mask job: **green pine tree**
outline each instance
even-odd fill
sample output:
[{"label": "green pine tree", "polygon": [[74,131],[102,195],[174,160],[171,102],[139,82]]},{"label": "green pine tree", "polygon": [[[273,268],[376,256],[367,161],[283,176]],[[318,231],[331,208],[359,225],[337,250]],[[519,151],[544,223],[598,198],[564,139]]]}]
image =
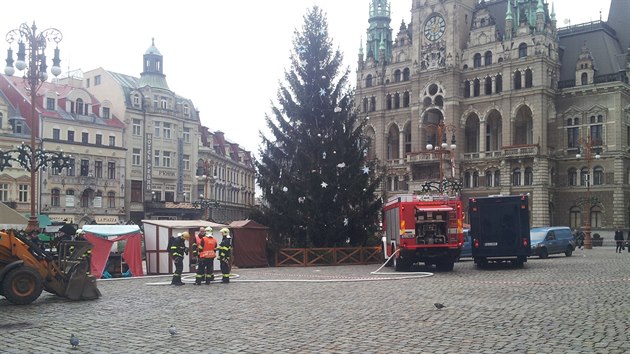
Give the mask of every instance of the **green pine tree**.
[{"label": "green pine tree", "polygon": [[327,16],[315,5],[304,17],[302,31],[295,31],[291,56],[291,70],[285,72],[285,83],[280,84],[277,104],[272,104],[272,116],[266,116],[267,125],[271,132],[271,137],[267,137],[261,132],[260,160],[256,162],[258,182],[262,190],[262,221],[271,229],[272,243],[277,247],[311,247],[358,246],[367,244],[369,236],[375,233],[381,201],[374,192],[380,183],[375,160],[367,161],[368,140],[363,133],[365,121],[359,121],[354,109],[353,90],[348,84],[349,69],[340,70],[343,56],[338,50],[333,50],[331,41],[328,36]]}]

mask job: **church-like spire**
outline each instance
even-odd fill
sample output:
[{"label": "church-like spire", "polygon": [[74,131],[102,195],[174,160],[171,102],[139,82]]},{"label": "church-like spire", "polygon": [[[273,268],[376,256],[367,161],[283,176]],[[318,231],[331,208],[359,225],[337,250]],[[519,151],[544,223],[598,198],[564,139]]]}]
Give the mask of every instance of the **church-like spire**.
[{"label": "church-like spire", "polygon": [[544,8],[543,1],[542,0],[538,0],[537,7],[537,8],[536,12],[539,13],[543,13],[544,15],[545,10],[544,12]]},{"label": "church-like spire", "polygon": [[163,57],[155,45],[154,37],[152,39],[151,46],[146,50],[143,56],[143,68],[138,85],[140,87],[148,86],[157,88],[161,88],[166,90],[170,90],[166,81],[165,75],[163,73]]},{"label": "church-like spire", "polygon": [[373,55],[381,56],[380,52],[381,42],[383,42],[384,47],[384,57],[386,61],[391,58],[392,48],[392,30],[390,26],[391,19],[390,15],[391,11],[389,1],[387,0],[370,0],[369,13],[369,26],[367,32],[367,40],[366,44],[368,56]]}]

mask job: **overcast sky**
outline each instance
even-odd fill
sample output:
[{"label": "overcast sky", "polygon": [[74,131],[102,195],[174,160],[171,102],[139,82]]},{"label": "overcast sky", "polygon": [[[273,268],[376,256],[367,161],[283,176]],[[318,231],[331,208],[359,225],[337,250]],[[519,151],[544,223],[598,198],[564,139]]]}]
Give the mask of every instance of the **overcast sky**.
[{"label": "overcast sky", "polygon": [[[178,94],[191,99],[200,112],[202,123],[211,129],[224,131],[228,139],[257,154],[260,141],[258,131],[264,129],[264,115],[270,111],[270,102],[274,99],[285,69],[289,69],[289,60],[294,30],[301,27],[306,10],[314,4],[319,5],[328,15],[329,33],[334,43],[345,54],[344,66],[348,66],[355,72],[359,45],[366,32],[370,0],[268,0],[218,1],[181,0],[176,2],[159,0],[102,1],[94,0],[89,1],[73,0],[51,1],[32,0],[19,5],[14,1],[14,11],[0,11],[0,33],[4,34],[24,22],[31,24],[34,20],[40,29],[55,27],[65,36],[60,44],[63,70],[89,70],[101,67],[108,70],[138,77],[142,69],[142,56],[153,38],[164,59],[164,71],[170,88]],[[572,0],[553,0],[559,26],[590,21],[607,18],[610,0],[596,1],[580,1]],[[396,34],[402,19],[409,23],[412,0],[392,0],[391,26]],[[1,53],[5,53],[8,44],[4,43]]]}]

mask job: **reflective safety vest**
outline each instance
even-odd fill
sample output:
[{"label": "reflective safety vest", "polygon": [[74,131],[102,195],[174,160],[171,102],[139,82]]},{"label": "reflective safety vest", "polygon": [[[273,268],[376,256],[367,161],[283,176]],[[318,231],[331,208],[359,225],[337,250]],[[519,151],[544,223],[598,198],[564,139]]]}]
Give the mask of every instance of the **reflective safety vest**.
[{"label": "reflective safety vest", "polygon": [[217,246],[217,240],[212,237],[206,236],[202,238],[201,239],[199,245],[199,257],[202,258],[215,258],[216,256],[216,252],[215,250]]}]

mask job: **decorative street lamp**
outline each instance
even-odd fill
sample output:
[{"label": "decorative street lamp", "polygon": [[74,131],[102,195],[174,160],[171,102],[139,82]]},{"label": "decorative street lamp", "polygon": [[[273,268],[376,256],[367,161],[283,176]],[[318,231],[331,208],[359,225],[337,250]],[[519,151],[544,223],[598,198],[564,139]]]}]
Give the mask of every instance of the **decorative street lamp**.
[{"label": "decorative street lamp", "polygon": [[197,168],[196,177],[199,182],[203,181],[204,187],[204,193],[199,195],[199,199],[192,202],[193,206],[198,209],[203,211],[203,219],[211,219],[210,211],[212,207],[217,208],[219,207],[219,202],[210,198],[210,189],[208,185],[211,179],[212,179],[213,165],[212,161],[208,160],[204,160],[200,159],[197,163]]},{"label": "decorative street lamp", "polygon": [[589,135],[587,138],[581,138],[577,140],[578,146],[576,157],[578,159],[582,158],[581,150],[584,150],[584,157],[587,163],[587,174],[581,177],[585,179],[587,190],[586,204],[587,210],[587,216],[583,226],[585,235],[584,240],[584,249],[592,249],[591,226],[591,208],[594,203],[591,199],[590,189],[591,181],[591,162],[593,158],[598,159],[601,157],[599,148],[594,148],[592,147],[601,145],[601,141],[597,140],[593,141]]},{"label": "decorative street lamp", "polygon": [[[20,71],[24,70],[24,80],[31,97],[30,101],[31,108],[30,127],[31,133],[30,146],[23,144],[15,150],[0,152],[0,162],[2,168],[11,166],[10,161],[16,161],[30,173],[30,218],[25,231],[39,230],[35,206],[36,180],[36,174],[39,169],[51,164],[53,168],[61,169],[69,166],[69,157],[64,156],[63,153],[49,152],[35,147],[39,132],[39,119],[36,108],[37,102],[37,91],[48,78],[45,50],[48,42],[53,42],[57,45],[62,39],[62,33],[53,27],[38,32],[35,23],[29,27],[25,22],[18,27],[8,32],[5,39],[9,44],[6,62],[5,75],[12,76],[16,69]],[[52,61],[51,73],[56,77],[61,73],[59,51],[58,45],[54,50],[54,57]],[[17,60],[14,68],[13,51],[10,47],[14,41],[18,44]],[[17,157],[13,156],[17,153]]]},{"label": "decorative street lamp", "polygon": [[[441,195],[448,191],[455,193],[461,192],[461,182],[455,179],[454,157],[456,146],[455,134],[456,128],[453,124],[445,124],[442,118],[437,124],[431,123],[425,123],[424,126],[436,128],[436,140],[441,138],[441,144],[433,145],[431,137],[427,139],[426,151],[439,155],[439,180],[425,182],[422,187],[422,192],[438,191]],[[451,160],[451,179],[445,178],[443,170],[443,161],[444,155],[449,155]],[[452,133],[450,146],[447,141],[447,132]]]}]

